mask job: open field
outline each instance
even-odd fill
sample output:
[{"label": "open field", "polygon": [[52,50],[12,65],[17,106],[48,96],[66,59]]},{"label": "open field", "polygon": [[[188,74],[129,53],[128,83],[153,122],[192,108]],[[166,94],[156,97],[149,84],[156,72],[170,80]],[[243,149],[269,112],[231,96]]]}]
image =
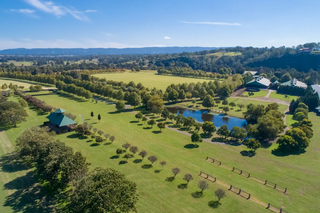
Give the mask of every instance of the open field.
[{"label": "open field", "polygon": [[32,66],[33,63],[29,61],[17,61],[9,60],[9,61],[5,63],[10,64],[12,63],[16,66],[23,66],[21,65],[28,66]]},{"label": "open field", "polygon": [[270,98],[274,98],[290,102],[294,99],[295,100],[297,100],[298,96],[295,96],[287,95],[287,98],[286,95],[282,94],[279,94],[275,92],[272,92],[269,96]]},{"label": "open field", "polygon": [[261,90],[257,92],[252,92],[255,94],[251,96],[249,96],[249,92],[242,93],[244,94],[241,96],[246,97],[252,98],[259,97],[265,97],[268,93],[270,91],[265,90]]},{"label": "open field", "polygon": [[128,71],[124,73],[115,73],[97,74],[93,75],[93,76],[101,78],[106,78],[107,80],[122,81],[126,83],[128,83],[133,80],[136,84],[140,82],[146,87],[150,88],[151,89],[155,87],[158,89],[164,90],[170,85],[173,83],[175,84],[184,83],[189,83],[193,82],[195,83],[199,82],[210,81],[210,80],[191,78],[180,77],[176,76],[156,75],[158,71],[153,71],[150,70],[146,71],[142,71],[134,73]]},{"label": "open field", "polygon": [[9,87],[9,84],[12,83],[13,85],[24,86],[25,89],[28,89],[32,84],[25,82],[18,81],[0,78],[0,86],[6,83]]},{"label": "open field", "polygon": [[[215,189],[220,188],[227,190],[227,185],[231,184],[246,191],[251,193],[252,199],[248,200],[227,191],[227,197],[222,200],[222,205],[214,211],[218,212],[270,212],[252,200],[256,199],[264,203],[269,203],[284,208],[289,212],[317,212],[318,207],[317,200],[320,194],[317,184],[320,171],[318,166],[320,147],[318,142],[320,138],[316,133],[306,153],[298,155],[278,156],[271,154],[276,145],[258,150],[256,156],[252,157],[245,156],[245,146],[237,146],[223,145],[204,142],[197,148],[192,148],[189,137],[177,132],[167,129],[159,134],[155,126],[153,130],[137,123],[133,113],[129,112],[121,113],[114,113],[114,106],[100,102],[96,104],[85,101],[80,102],[67,95],[59,96],[49,92],[39,92],[36,97],[51,105],[62,108],[77,115],[82,114],[85,120],[104,132],[114,134],[117,140],[112,144],[102,144],[97,146],[91,139],[79,139],[77,135],[73,133],[63,134],[56,137],[63,142],[86,155],[88,160],[93,166],[112,167],[127,175],[129,179],[137,183],[140,196],[138,204],[138,212],[209,212],[213,211],[207,204],[211,200],[217,200],[213,196]],[[152,168],[144,169],[140,166],[150,163],[145,159],[142,163],[132,162],[140,157],[135,157],[126,164],[118,165],[124,159],[111,159],[115,154],[115,150],[126,142],[136,145],[140,150],[144,149],[148,152],[148,156],[153,155],[157,156],[158,160]],[[223,165],[230,167],[234,166],[251,173],[253,177],[274,182],[283,187],[288,187],[288,193],[284,194],[280,192],[251,179],[246,178],[235,173],[222,166],[219,167],[205,160],[206,155],[222,161]],[[201,178],[196,175],[201,170],[216,177],[219,183],[210,183],[210,188],[204,192],[204,198],[192,198],[191,193],[198,191],[197,183]],[[195,177],[187,189],[179,189],[178,185],[185,182],[181,179],[186,172],[191,174]],[[172,177],[171,169],[178,166],[182,172],[171,182],[165,181],[166,177]],[[320,127],[319,118],[311,112],[309,116],[312,121],[315,129]],[[96,118],[90,119],[90,111],[102,115],[102,119],[99,123]],[[164,159],[167,163],[162,172],[159,163]],[[36,116],[41,124],[44,116]],[[7,130],[8,135],[13,134]]]},{"label": "open field", "polygon": [[243,54],[240,52],[215,52],[217,53],[213,53],[207,54],[207,56],[211,56],[212,55],[220,57],[219,58],[223,56],[235,56]]},{"label": "open field", "polygon": [[[262,101],[254,100],[243,99],[234,97],[229,97],[228,99],[227,97],[228,103],[234,102],[236,105],[238,104],[242,104],[245,106],[249,104],[251,103],[257,105],[262,105],[266,106],[272,103]],[[198,110],[203,109],[208,109],[201,105],[203,101],[197,100],[196,104],[193,104],[191,100],[189,101],[181,102],[170,104],[169,102],[168,106],[180,106],[184,107]],[[229,116],[237,117],[239,118],[243,118],[243,112],[247,111],[246,110],[246,107],[244,107],[241,111],[238,106],[234,107],[233,109],[229,106],[230,111],[228,113]],[[222,104],[222,100],[219,104],[215,104],[215,105],[216,106],[211,109],[222,111],[222,108],[226,106]],[[286,112],[285,111],[288,107],[285,105],[280,104],[279,106],[279,110],[282,112]],[[200,107],[195,107],[198,106]]]}]

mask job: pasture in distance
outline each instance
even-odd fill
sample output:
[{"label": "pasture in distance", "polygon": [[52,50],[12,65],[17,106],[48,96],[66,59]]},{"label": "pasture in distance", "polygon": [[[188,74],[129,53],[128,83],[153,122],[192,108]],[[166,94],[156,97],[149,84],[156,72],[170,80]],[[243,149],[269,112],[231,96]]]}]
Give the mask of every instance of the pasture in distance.
[{"label": "pasture in distance", "polygon": [[94,74],[93,76],[101,78],[106,78],[107,80],[122,81],[125,83],[129,83],[131,81],[135,82],[136,84],[140,82],[141,83],[146,87],[150,89],[157,88],[157,89],[166,90],[167,86],[172,85],[170,84],[189,83],[194,83],[207,81],[208,82],[213,80],[202,79],[194,78],[190,78],[174,76],[161,75],[157,75],[157,71],[151,70],[142,70],[139,72],[133,72],[127,71],[123,73],[112,73],[98,74]]}]

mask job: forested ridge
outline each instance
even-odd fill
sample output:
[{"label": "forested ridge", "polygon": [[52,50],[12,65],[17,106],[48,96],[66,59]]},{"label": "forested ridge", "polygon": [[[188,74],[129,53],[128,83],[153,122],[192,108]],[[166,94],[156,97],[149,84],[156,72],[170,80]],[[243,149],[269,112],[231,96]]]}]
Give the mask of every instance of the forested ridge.
[{"label": "forested ridge", "polygon": [[[147,70],[161,70],[159,74],[187,75],[204,75],[203,72],[211,73],[228,74],[242,73],[246,70],[256,70],[267,75],[271,78],[274,75],[282,76],[283,74],[288,73],[293,77],[303,80],[313,71],[320,72],[320,56],[319,51],[314,51],[319,48],[320,43],[308,43],[303,45],[299,45],[295,47],[274,47],[268,48],[238,47],[214,49],[195,52],[188,52],[168,54],[139,54],[117,55],[80,55],[76,56],[64,55],[4,55],[0,56],[0,60],[1,64],[0,71],[7,71],[11,72],[15,71],[28,72],[32,73],[33,75],[41,73],[51,74],[56,72],[60,72],[74,70],[105,70],[116,69],[120,70],[129,69],[134,69],[134,71]],[[31,62],[30,66],[17,66],[11,61],[26,62]],[[197,74],[190,74],[196,70]]]}]

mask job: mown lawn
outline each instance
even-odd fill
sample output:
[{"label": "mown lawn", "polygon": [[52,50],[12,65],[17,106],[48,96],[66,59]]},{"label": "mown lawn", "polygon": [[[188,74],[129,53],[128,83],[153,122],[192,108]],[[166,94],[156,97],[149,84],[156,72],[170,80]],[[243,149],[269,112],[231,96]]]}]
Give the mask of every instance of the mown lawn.
[{"label": "mown lawn", "polygon": [[[129,179],[137,183],[140,197],[138,204],[138,212],[249,212],[269,212],[263,206],[240,197],[231,192],[227,192],[227,197],[222,200],[222,205],[218,208],[213,210],[208,205],[208,201],[217,199],[213,196],[216,188],[228,189],[217,183],[210,183],[210,188],[204,192],[204,198],[192,198],[191,193],[198,191],[197,184],[201,178],[197,176],[200,170],[217,177],[220,183],[237,187],[251,193],[252,197],[262,202],[285,208],[288,212],[318,212],[318,198],[320,194],[319,188],[317,184],[320,176],[319,157],[320,147],[319,142],[320,136],[315,130],[315,135],[306,153],[298,155],[278,156],[271,154],[276,145],[258,150],[254,157],[245,156],[245,146],[232,146],[203,142],[199,148],[192,148],[189,137],[166,128],[161,134],[156,127],[150,129],[143,125],[137,123],[133,113],[129,112],[119,113],[114,113],[114,106],[99,102],[98,104],[86,102],[80,102],[68,96],[59,96],[46,92],[36,93],[38,98],[53,106],[62,108],[77,115],[81,114],[86,122],[92,123],[97,128],[116,137],[114,144],[104,143],[98,146],[90,139],[79,139],[77,135],[73,133],[59,135],[57,138],[87,156],[88,161],[92,163],[92,167],[112,167],[127,175]],[[153,155],[158,156],[158,161],[150,169],[143,169],[142,166],[149,163],[146,159],[140,163],[133,162],[141,157],[136,156],[126,164],[119,164],[123,159],[111,159],[115,154],[115,150],[126,142],[148,151],[148,156]],[[288,193],[285,194],[252,180],[239,175],[225,168],[205,161],[206,155],[222,161],[223,165],[230,167],[234,166],[251,173],[251,176],[264,180],[268,180],[284,187],[288,187]],[[189,185],[188,189],[179,189],[178,185],[185,182],[181,179],[185,173],[191,173],[195,178]],[[166,177],[172,177],[171,168],[178,167],[182,170],[172,182],[165,181]],[[320,127],[319,118],[311,112],[309,116],[312,121],[316,130]],[[92,120],[90,115],[91,111],[102,116],[100,123],[95,116]],[[162,172],[159,163],[164,159],[167,163]],[[43,123],[40,118],[39,123]]]},{"label": "mown lawn", "polygon": [[113,73],[97,74],[93,75],[93,76],[101,78],[106,78],[107,80],[122,81],[125,83],[129,83],[131,81],[135,82],[136,84],[140,82],[141,83],[146,87],[150,89],[154,88],[155,87],[164,91],[168,86],[172,84],[187,83],[191,83],[204,82],[204,81],[208,82],[211,80],[192,78],[180,77],[176,76],[158,75],[156,75],[158,71],[149,70],[145,71],[145,70],[139,72],[135,72],[135,73],[127,71],[123,73]]},{"label": "mown lawn", "polygon": [[19,61],[9,60],[9,61],[5,63],[9,64],[13,63],[15,66],[23,66],[21,65],[28,66],[32,66],[33,63],[29,61]]},{"label": "mown lawn", "polygon": [[242,93],[244,94],[241,96],[246,97],[252,98],[259,97],[265,97],[268,93],[270,91],[265,90],[261,90],[257,92],[252,92],[255,94],[251,96],[249,96],[249,92]]},{"label": "mown lawn", "polygon": [[293,100],[297,100],[298,96],[294,96],[281,94],[274,92],[272,92],[269,96],[270,98],[274,98],[290,102]]}]

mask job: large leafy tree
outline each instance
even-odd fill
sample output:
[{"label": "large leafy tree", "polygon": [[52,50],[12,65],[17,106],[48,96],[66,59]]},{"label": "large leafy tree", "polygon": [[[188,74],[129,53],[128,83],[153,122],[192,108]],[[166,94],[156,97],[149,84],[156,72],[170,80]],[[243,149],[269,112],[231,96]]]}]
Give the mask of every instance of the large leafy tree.
[{"label": "large leafy tree", "polygon": [[239,128],[241,127],[234,126],[230,132],[230,136],[238,140],[243,140],[246,136],[246,130],[243,128]]},{"label": "large leafy tree", "polygon": [[140,94],[139,96],[136,92],[132,92],[129,97],[128,99],[128,103],[133,106],[135,107],[140,105],[141,103],[141,99]]},{"label": "large leafy tree", "polygon": [[217,134],[226,138],[227,137],[230,135],[230,132],[227,126],[226,125],[222,125],[217,131]]},{"label": "large leafy tree", "polygon": [[308,139],[306,135],[301,129],[297,128],[293,128],[293,129],[287,131],[286,134],[287,135],[292,137],[298,144],[299,150],[303,150],[309,146],[309,144],[310,140]]},{"label": "large leafy tree", "polygon": [[260,117],[265,114],[265,110],[263,105],[256,105],[251,104],[247,105],[247,110],[244,114],[244,117],[249,124],[253,124],[257,123],[259,117]]},{"label": "large leafy tree", "polygon": [[204,99],[202,103],[203,106],[207,108],[215,107],[214,106],[214,104],[215,102],[212,96],[208,95],[204,98]]},{"label": "large leafy tree", "polygon": [[17,124],[27,120],[24,118],[28,116],[28,115],[24,109],[18,109],[12,108],[8,110],[6,110],[1,112],[0,117],[0,123],[3,125],[7,125],[11,126],[12,124],[15,128]]},{"label": "large leafy tree", "polygon": [[41,179],[49,182],[50,186],[54,188],[64,188],[72,181],[77,180],[81,178],[87,173],[88,167],[88,163],[86,163],[86,159],[79,151],[74,154],[72,148],[65,145],[64,143],[58,141],[56,142],[51,142],[47,143],[39,149],[39,156],[36,162],[37,172]]},{"label": "large leafy tree", "polygon": [[147,105],[151,112],[159,114],[160,113],[164,110],[164,103],[160,96],[158,95],[154,95],[148,100]]},{"label": "large leafy tree", "polygon": [[194,144],[195,142],[195,146],[196,148],[198,145],[196,143],[201,142],[202,142],[202,139],[199,133],[195,131],[194,131],[192,135],[191,136],[191,140]]},{"label": "large leafy tree", "polygon": [[28,162],[37,160],[39,155],[39,151],[43,145],[44,146],[47,143],[52,142],[54,138],[54,134],[50,132],[48,127],[45,127],[41,128],[37,126],[35,126],[27,129],[17,138],[16,142],[17,150],[20,156]]},{"label": "large leafy tree", "polygon": [[136,184],[132,182],[127,180],[124,175],[115,170],[110,168],[106,169],[96,168],[84,178],[77,182],[73,193],[70,199],[70,203],[67,208],[68,208],[70,212],[78,213],[79,212],[87,212],[104,213],[108,212],[112,213],[123,212],[136,212],[136,205],[138,198],[136,191],[137,189]]},{"label": "large leafy tree", "polygon": [[123,101],[117,101],[115,107],[116,105],[116,109],[119,111],[123,111],[125,108],[125,102]]},{"label": "large leafy tree", "polygon": [[202,126],[202,128],[205,134],[211,135],[212,133],[216,131],[216,128],[213,123],[209,121],[205,121]]},{"label": "large leafy tree", "polygon": [[251,149],[255,152],[257,149],[261,147],[261,145],[259,141],[255,139],[251,138],[252,139],[248,139],[246,143],[247,148]]}]

